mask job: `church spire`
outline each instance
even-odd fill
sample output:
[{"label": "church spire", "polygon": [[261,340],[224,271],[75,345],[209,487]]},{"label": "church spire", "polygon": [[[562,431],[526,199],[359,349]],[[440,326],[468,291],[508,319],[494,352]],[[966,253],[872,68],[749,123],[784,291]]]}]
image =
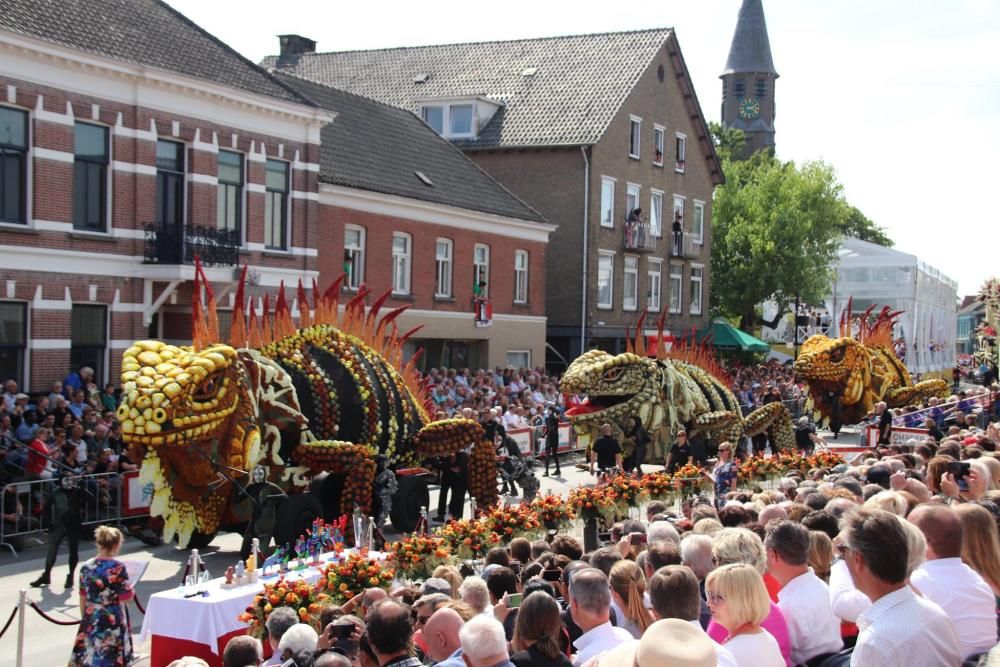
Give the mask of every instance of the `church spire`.
[{"label": "church spire", "polygon": [[761,0],[743,0],[723,75],[734,73],[756,73],[777,75],[772,58],[764,13]]}]

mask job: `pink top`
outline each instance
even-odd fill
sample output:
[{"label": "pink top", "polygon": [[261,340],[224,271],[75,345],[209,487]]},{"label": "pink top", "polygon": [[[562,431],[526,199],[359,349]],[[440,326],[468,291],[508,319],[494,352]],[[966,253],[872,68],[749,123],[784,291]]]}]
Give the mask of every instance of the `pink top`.
[{"label": "pink top", "polygon": [[[761,624],[761,627],[773,636],[777,642],[782,656],[785,661],[787,667],[792,667],[790,660],[791,647],[787,624],[783,614],[773,601],[770,604],[770,613]],[[713,617],[707,629],[707,634],[719,644],[723,644],[728,635],[728,631],[716,622]]]}]

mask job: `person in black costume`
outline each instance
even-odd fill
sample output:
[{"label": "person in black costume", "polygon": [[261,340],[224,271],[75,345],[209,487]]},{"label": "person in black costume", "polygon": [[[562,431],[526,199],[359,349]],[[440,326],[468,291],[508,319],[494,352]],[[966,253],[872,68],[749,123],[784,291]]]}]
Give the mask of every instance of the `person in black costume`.
[{"label": "person in black costume", "polygon": [[48,537],[49,544],[44,571],[40,577],[29,584],[33,587],[46,586],[50,584],[51,571],[54,566],[60,545],[64,538],[68,539],[69,549],[69,568],[64,587],[71,590],[74,586],[74,573],[79,560],[79,542],[83,529],[82,525],[87,496],[93,499],[92,495],[81,486],[77,476],[65,475],[60,479],[60,483],[52,493],[51,500],[55,509],[54,514],[55,518]]},{"label": "person in black costume", "polygon": [[631,426],[624,432],[625,436],[634,442],[634,448],[624,463],[624,472],[628,473],[635,469],[638,478],[642,478],[643,474],[641,465],[645,460],[647,451],[647,447],[651,440],[649,435],[643,426],[641,420],[638,416],[633,416]]},{"label": "person in black costume", "polygon": [[[442,523],[445,519],[445,511],[454,519],[462,519],[465,497],[468,486],[468,453],[462,450],[440,460],[441,486],[438,501],[437,515],[435,519]],[[448,498],[448,492],[450,488],[451,494],[450,502]]]},{"label": "person in black costume", "polygon": [[274,533],[277,509],[282,500],[286,497],[286,493],[277,485],[267,480],[267,474],[265,468],[257,465],[252,472],[252,483],[245,487],[244,494],[252,501],[252,510],[251,519],[245,530],[241,547],[241,559],[249,558],[253,538],[258,538],[260,548],[262,552],[268,549]]},{"label": "person in black costume", "polygon": [[545,420],[546,438],[546,452],[545,471],[544,476],[549,476],[549,468],[550,460],[555,463],[555,476],[561,476],[560,463],[558,457],[559,433],[559,419],[554,407],[549,407]]}]

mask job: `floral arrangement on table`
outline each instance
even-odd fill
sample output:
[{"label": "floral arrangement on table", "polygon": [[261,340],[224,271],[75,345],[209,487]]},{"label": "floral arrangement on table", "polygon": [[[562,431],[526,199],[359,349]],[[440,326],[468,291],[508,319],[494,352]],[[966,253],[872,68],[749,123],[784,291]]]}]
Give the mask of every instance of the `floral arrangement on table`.
[{"label": "floral arrangement on table", "polygon": [[580,487],[572,490],[568,497],[568,505],[574,509],[578,516],[585,521],[589,521],[593,519],[606,519],[613,516],[617,508],[617,494],[611,489],[602,485],[594,487]]},{"label": "floral arrangement on table", "polygon": [[615,493],[619,510],[623,513],[627,513],[628,509],[632,507],[638,507],[649,498],[645,487],[639,479],[630,475],[620,474],[607,482],[604,487],[611,490]]},{"label": "floral arrangement on table", "polygon": [[782,452],[775,457],[777,464],[782,470],[784,475],[791,471],[797,471],[804,475],[811,466],[807,458],[796,452]]},{"label": "floral arrangement on table", "polygon": [[522,537],[535,538],[541,531],[541,522],[536,512],[527,505],[504,505],[490,510],[482,519],[489,529],[498,535],[503,543],[507,543],[515,537]]},{"label": "floral arrangement on table", "polygon": [[391,568],[384,565],[380,561],[364,557],[356,553],[351,553],[346,560],[340,563],[332,563],[321,570],[321,585],[325,587],[326,591],[333,603],[341,604],[361,593],[368,588],[378,587],[388,590],[395,576],[395,571]]},{"label": "floral arrangement on table", "polygon": [[657,471],[657,472],[645,474],[642,479],[642,483],[646,494],[650,500],[656,500],[667,501],[672,499],[675,492],[675,488],[672,476],[665,471]]},{"label": "floral arrangement on table", "polygon": [[703,469],[693,463],[688,463],[676,469],[673,475],[674,488],[678,491],[685,495],[699,493],[708,488],[711,482],[709,478],[705,476]]},{"label": "floral arrangement on table", "polygon": [[490,528],[486,521],[462,519],[452,521],[441,527],[435,532],[436,536],[442,538],[453,554],[464,560],[483,558],[488,550],[501,544],[500,536]]},{"label": "floral arrangement on table", "polygon": [[775,479],[782,476],[788,468],[783,465],[777,459],[760,456],[756,456],[745,459],[739,466],[739,478],[748,481],[762,481],[770,479]]},{"label": "floral arrangement on table", "polygon": [[557,530],[568,527],[576,517],[576,513],[574,509],[563,497],[553,494],[538,496],[530,503],[530,509],[535,512],[544,527],[551,530]]},{"label": "floral arrangement on table", "polygon": [[440,537],[415,534],[398,542],[387,543],[385,548],[388,553],[388,562],[400,577],[412,580],[426,579],[431,577],[434,570],[441,565],[451,565],[454,559],[450,548],[444,539]]},{"label": "floral arrangement on table", "polygon": [[319,631],[319,618],[322,608],[333,603],[331,596],[325,592],[322,580],[316,586],[303,581],[287,582],[282,578],[273,583],[264,584],[263,590],[255,596],[245,612],[238,617],[240,621],[248,623],[248,633],[259,639],[263,638],[265,631],[265,622],[272,611],[279,607],[289,607],[295,610],[301,622],[310,624],[315,630]]},{"label": "floral arrangement on table", "polygon": [[806,458],[810,464],[809,468],[831,468],[846,463],[846,460],[843,455],[827,450],[820,450],[813,455]]}]

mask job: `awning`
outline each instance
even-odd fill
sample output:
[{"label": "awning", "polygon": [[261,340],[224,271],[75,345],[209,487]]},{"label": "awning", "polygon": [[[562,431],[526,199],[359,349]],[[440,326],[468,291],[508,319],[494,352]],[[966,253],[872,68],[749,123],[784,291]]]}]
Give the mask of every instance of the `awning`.
[{"label": "awning", "polygon": [[721,349],[738,349],[742,351],[757,352],[770,352],[770,346],[765,342],[753,336],[734,327],[727,322],[719,320],[713,322],[710,326],[696,334],[697,339],[699,342],[710,336],[712,346]]}]

